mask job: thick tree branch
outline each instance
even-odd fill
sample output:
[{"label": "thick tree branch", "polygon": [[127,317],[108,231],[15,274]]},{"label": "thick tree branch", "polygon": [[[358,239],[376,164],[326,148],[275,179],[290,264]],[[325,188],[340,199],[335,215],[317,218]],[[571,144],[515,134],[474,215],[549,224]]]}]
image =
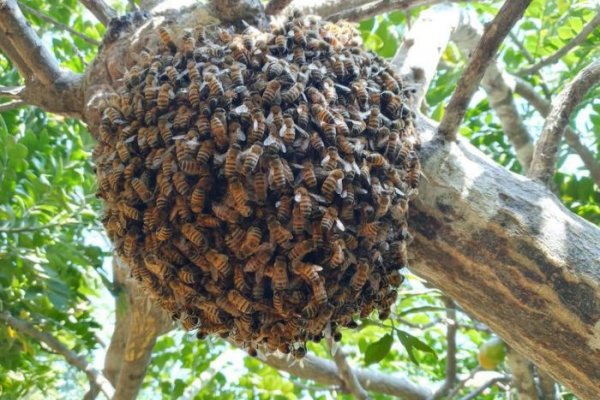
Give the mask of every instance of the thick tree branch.
[{"label": "thick tree branch", "polygon": [[33,75],[31,70],[23,59],[19,54],[17,50],[8,39],[8,38],[0,28],[0,49],[5,57],[9,60],[19,73],[25,80],[29,80]]},{"label": "thick tree branch", "polygon": [[470,60],[458,83],[457,88],[450,100],[443,118],[439,126],[438,135],[448,141],[455,141],[457,132],[466,112],[467,107],[492,59],[496,54],[503,40],[514,25],[523,15],[531,0],[507,0],[491,23],[486,27],[480,41],[476,47]]},{"label": "thick tree branch", "polygon": [[67,25],[64,24],[49,16],[44,13],[21,2],[18,2],[19,7],[28,13],[32,14],[43,20],[55,26],[61,30],[67,31],[73,35],[78,37],[90,44],[98,47],[101,43],[97,41],[82,33],[75,30]]},{"label": "thick tree branch", "polygon": [[[325,385],[332,385],[343,386],[344,382],[340,378],[338,374],[338,368],[334,362],[322,359],[309,354],[303,359],[303,363],[293,363],[286,356],[274,355],[266,355],[264,362],[269,365],[275,368],[289,373],[304,379],[309,379]],[[429,399],[431,395],[430,388],[418,386],[405,378],[400,376],[389,375],[371,370],[356,368],[354,373],[362,387],[366,390],[378,393],[387,394],[409,400],[420,400]]]},{"label": "thick tree branch", "polygon": [[281,13],[293,0],[270,0],[268,4],[265,7],[265,11],[267,15],[277,15]]},{"label": "thick tree branch", "polygon": [[103,0],[80,0],[80,1],[104,26],[108,26],[110,20],[117,17],[118,15],[115,9],[114,9]]},{"label": "thick tree branch", "polygon": [[[505,79],[505,75],[496,60],[492,60],[483,77],[481,84],[487,94],[490,105],[494,110],[503,128],[505,134],[511,142],[515,150],[516,156],[524,171],[528,170],[533,154],[533,140],[525,126],[514,102],[512,90]],[[483,33],[484,27],[479,21],[478,16],[472,11],[463,10],[462,12],[470,14],[468,18],[469,23],[463,24],[453,33],[452,39],[465,55],[473,52]]]},{"label": "thick tree branch", "polygon": [[[362,386],[348,362],[342,349],[338,348],[333,355],[334,360],[339,372],[339,376],[343,383],[343,386],[354,398],[362,400],[368,400],[369,396]],[[335,345],[332,338],[330,339],[329,348],[333,349]]]},{"label": "thick tree branch", "polygon": [[456,310],[454,302],[450,299],[444,296],[443,300],[447,308],[446,323],[447,328],[446,337],[447,345],[446,368],[446,374],[444,383],[435,392],[432,399],[438,399],[446,396],[455,385],[457,380],[457,362],[456,355],[457,347],[456,336],[458,328],[456,317]]},{"label": "thick tree branch", "polygon": [[521,69],[516,73],[520,76],[527,76],[537,72],[545,66],[555,63],[559,60],[571,50],[581,44],[594,30],[600,26],[600,12],[598,12],[583,28],[575,37],[564,46],[551,55],[541,60],[537,63],[528,67]]},{"label": "thick tree branch", "polygon": [[[449,41],[452,34],[457,28],[465,23],[462,19],[464,15],[457,6],[444,4],[428,9],[421,13],[410,30],[405,36],[401,45],[392,61],[392,65],[398,69],[401,75],[414,85],[415,92],[411,98],[413,109],[419,109],[431,82],[436,72],[438,63]],[[430,35],[434,29],[436,34]]]},{"label": "thick tree branch", "polygon": [[596,61],[585,68],[573,79],[554,100],[550,111],[547,117],[539,139],[536,144],[530,170],[528,176],[539,181],[546,183],[550,182],[554,174],[555,167],[559,144],[566,126],[568,125],[571,114],[574,109],[581,101],[585,95],[600,79],[600,61]]},{"label": "thick tree branch", "polygon": [[87,362],[83,356],[79,356],[68,348],[57,339],[50,334],[39,330],[31,323],[12,316],[7,310],[0,314],[0,319],[16,330],[25,334],[43,343],[58,354],[62,355],[69,364],[84,372],[90,381],[90,385],[97,385],[103,393],[111,400],[114,393],[114,388],[106,378],[99,372],[93,368]]},{"label": "thick tree branch", "polygon": [[40,39],[28,23],[19,8],[15,0],[0,0],[0,28],[5,36],[18,52],[21,58],[31,70],[36,78],[45,85],[50,85],[60,78],[62,73],[56,59],[42,43]]},{"label": "thick tree branch", "polygon": [[[593,152],[585,145],[581,141],[577,132],[567,126],[564,132],[565,139],[568,145],[579,155],[595,183],[600,187],[600,164],[596,159]],[[538,93],[535,90],[529,83],[519,78],[515,78],[515,92],[521,96],[526,100],[545,118],[550,111],[551,103]]]},{"label": "thick tree branch", "polygon": [[510,348],[507,357],[507,362],[512,375],[512,385],[517,391],[519,400],[538,400],[538,397],[531,362],[520,354],[511,349]]}]

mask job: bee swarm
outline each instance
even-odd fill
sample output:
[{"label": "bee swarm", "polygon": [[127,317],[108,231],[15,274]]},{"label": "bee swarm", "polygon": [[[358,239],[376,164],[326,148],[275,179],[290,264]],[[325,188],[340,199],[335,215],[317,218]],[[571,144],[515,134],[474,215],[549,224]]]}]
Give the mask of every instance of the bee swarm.
[{"label": "bee swarm", "polygon": [[159,27],[160,51],[144,50],[126,75],[123,87],[106,102],[94,154],[99,182],[99,196],[105,200],[106,212],[102,220],[118,253],[130,266],[132,276],[143,284],[147,294],[190,330],[197,330],[199,339],[211,333],[227,337],[255,354],[257,349],[304,355],[306,342],[330,336],[339,341],[339,327],[356,327],[355,317],[366,317],[378,309],[380,319],[388,316],[403,278],[399,271],[406,263],[408,197],[416,192],[420,170],[417,154],[419,144],[412,113],[406,105],[410,93],[384,60],[361,49],[357,33],[346,23],[335,24],[312,17],[293,16],[266,33],[250,28],[240,35],[219,28],[210,32],[201,27],[175,42],[166,29]]}]

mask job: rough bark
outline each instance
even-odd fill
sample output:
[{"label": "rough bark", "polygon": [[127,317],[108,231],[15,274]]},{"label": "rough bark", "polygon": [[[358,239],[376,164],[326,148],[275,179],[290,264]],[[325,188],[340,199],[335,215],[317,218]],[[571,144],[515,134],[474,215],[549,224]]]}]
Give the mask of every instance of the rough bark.
[{"label": "rough bark", "polygon": [[512,374],[512,379],[513,387],[516,392],[519,400],[538,400],[538,396],[533,373],[533,366],[525,357],[511,349],[510,349],[507,355],[506,360]]}]

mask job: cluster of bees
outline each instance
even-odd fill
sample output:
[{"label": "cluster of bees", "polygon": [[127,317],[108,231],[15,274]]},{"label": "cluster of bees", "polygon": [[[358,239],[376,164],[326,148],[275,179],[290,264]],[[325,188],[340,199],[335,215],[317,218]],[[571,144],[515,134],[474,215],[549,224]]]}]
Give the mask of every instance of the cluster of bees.
[{"label": "cluster of bees", "polygon": [[94,155],[99,183],[98,195],[105,200],[106,211],[102,221],[114,245],[146,292],[188,330],[196,330],[199,339],[213,333],[230,339],[255,354],[256,350],[289,352],[299,359],[306,353],[306,341],[330,337],[340,340],[339,327],[357,327],[355,319],[367,317],[376,309],[382,319],[388,316],[403,278],[399,271],[407,264],[406,247],[409,236],[406,221],[408,202],[417,189],[420,171],[417,153],[420,145],[414,126],[414,114],[406,105],[410,92],[383,59],[362,50],[356,32],[346,23],[333,24],[313,17],[294,16],[273,25],[269,33],[249,28],[240,35],[220,28],[197,28],[175,41],[166,28],[159,28],[159,51],[144,50],[124,77],[122,88],[107,99]]}]

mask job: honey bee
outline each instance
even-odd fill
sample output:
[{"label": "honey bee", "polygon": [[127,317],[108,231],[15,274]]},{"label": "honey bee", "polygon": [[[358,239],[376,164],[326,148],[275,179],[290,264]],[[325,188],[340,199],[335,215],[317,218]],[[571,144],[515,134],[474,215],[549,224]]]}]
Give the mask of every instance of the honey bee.
[{"label": "honey bee", "polygon": [[372,239],[376,238],[379,232],[380,226],[380,222],[376,221],[364,223],[358,227],[357,233],[358,237],[363,237],[368,239]]},{"label": "honey bee", "polygon": [[240,247],[240,251],[243,258],[246,258],[254,254],[257,250],[258,245],[259,245],[262,238],[262,233],[259,227],[252,226],[248,230],[245,237],[244,241]]},{"label": "honey bee", "polygon": [[241,293],[247,293],[250,291],[250,287],[246,281],[245,275],[242,268],[238,266],[234,268],[234,287]]},{"label": "honey bee", "polygon": [[123,240],[121,247],[122,254],[126,257],[133,257],[135,253],[138,248],[138,236],[131,232],[127,234]]},{"label": "honey bee", "polygon": [[354,292],[358,292],[362,289],[366,282],[368,277],[370,268],[367,261],[362,258],[356,266],[356,270],[351,279],[350,285]]},{"label": "honey bee", "polygon": [[159,110],[165,110],[168,106],[170,100],[174,98],[173,87],[168,83],[163,83],[160,87],[158,91],[157,100],[157,106]]},{"label": "honey bee", "polygon": [[257,143],[255,143],[247,150],[243,153],[241,157],[244,161],[240,173],[240,175],[244,177],[253,172],[257,165],[259,160],[263,153],[263,149],[261,145]]},{"label": "honey bee", "polygon": [[184,32],[182,39],[182,51],[185,56],[189,58],[192,57],[194,50],[196,46],[196,41],[194,37],[192,32],[188,30]]},{"label": "honey bee", "polygon": [[169,240],[172,236],[173,234],[173,230],[172,226],[168,225],[163,225],[157,229],[156,234],[155,236],[158,241],[165,241]]},{"label": "honey bee", "polygon": [[247,205],[249,198],[248,194],[240,179],[236,176],[234,176],[229,179],[228,184],[228,189],[231,194],[235,204],[234,207],[242,216],[247,217],[251,214],[252,210]]},{"label": "honey bee", "polygon": [[289,241],[293,239],[293,234],[288,230],[277,220],[275,216],[269,215],[268,220],[268,227],[271,239],[279,245],[284,248],[288,247]]},{"label": "honey bee", "polygon": [[309,283],[317,282],[319,279],[319,272],[323,270],[321,266],[301,261],[297,259],[292,261],[292,272],[300,277]]},{"label": "honey bee", "polygon": [[325,287],[325,283],[324,278],[321,278],[311,284],[313,294],[313,298],[317,303],[321,305],[326,303],[328,298],[327,293]]},{"label": "honey bee", "polygon": [[193,225],[188,223],[181,226],[181,231],[182,235],[196,246],[200,248],[204,247],[207,242],[204,234]]},{"label": "honey bee", "polygon": [[177,171],[173,176],[173,183],[176,191],[183,196],[184,196],[189,192],[190,188],[190,187],[186,179],[185,174],[181,171]]},{"label": "honey bee", "polygon": [[372,107],[369,115],[367,119],[367,132],[371,135],[375,135],[379,129],[381,125],[381,113],[379,108],[374,106],[375,107]]},{"label": "honey bee", "polygon": [[328,264],[334,267],[341,265],[344,261],[344,252],[345,244],[342,239],[336,239],[331,246],[331,256],[329,257]]},{"label": "honey bee", "polygon": [[293,48],[292,55],[292,60],[295,64],[299,65],[303,65],[306,64],[306,57],[304,49],[297,46]]},{"label": "honey bee", "polygon": [[284,126],[282,127],[283,135],[283,140],[286,145],[290,146],[294,143],[295,139],[296,133],[295,134],[294,122],[291,116],[288,116],[284,117]]},{"label": "honey bee", "polygon": [[319,313],[317,317],[310,320],[306,329],[309,334],[316,335],[323,331],[323,330],[333,315],[335,308],[332,304],[323,302]]},{"label": "honey bee", "polygon": [[288,279],[287,266],[287,262],[283,256],[278,256],[275,261],[273,266],[272,279],[271,277],[272,282],[273,290],[283,290],[287,289],[289,280]]},{"label": "honey bee", "polygon": [[237,64],[233,64],[230,68],[230,78],[234,86],[242,86],[244,85],[244,81],[241,64],[239,63],[235,63]]},{"label": "honey bee", "polygon": [[311,216],[313,208],[312,200],[310,195],[308,191],[305,187],[300,186],[295,190],[295,194],[294,199],[298,206],[303,217],[308,218]]},{"label": "honey bee", "polygon": [[326,100],[329,104],[333,104],[338,102],[338,97],[335,86],[332,80],[328,78],[323,81],[323,93]]},{"label": "honey bee", "polygon": [[266,175],[263,173],[256,173],[253,178],[253,187],[254,191],[253,192],[255,197],[254,200],[258,205],[264,205],[266,201],[268,194],[268,187]]},{"label": "honey bee", "polygon": [[235,318],[239,318],[242,314],[242,312],[234,305],[228,300],[228,296],[223,296],[217,297],[215,301],[218,307],[226,313],[234,317]]},{"label": "honey bee", "polygon": [[366,157],[367,162],[369,163],[370,167],[381,168],[385,169],[389,168],[389,163],[386,158],[382,155],[378,153],[369,153]]},{"label": "honey bee", "polygon": [[335,120],[333,114],[326,108],[320,104],[313,104],[311,108],[311,111],[316,120],[322,123],[324,122],[330,124],[334,124]]},{"label": "honey bee", "polygon": [[231,272],[231,265],[229,262],[229,257],[212,249],[211,249],[206,252],[205,256],[211,267],[211,273],[215,282],[219,275],[225,277],[229,276]]},{"label": "honey bee", "polygon": [[196,216],[196,220],[197,226],[205,228],[215,229],[221,226],[221,220],[215,216],[206,214],[200,214]]},{"label": "honey bee", "polygon": [[327,178],[323,182],[321,190],[322,194],[328,202],[334,201],[333,200],[335,193],[341,194],[343,186],[342,185],[342,181],[344,177],[344,172],[340,169],[335,169],[328,173]]},{"label": "honey bee", "polygon": [[276,215],[277,219],[283,223],[289,221],[292,210],[293,202],[293,198],[284,194],[276,203]]},{"label": "honey bee", "polygon": [[415,189],[418,186],[421,173],[421,169],[420,162],[417,158],[413,162],[413,164],[409,170],[407,178],[408,182],[409,185],[411,189]]},{"label": "honey bee", "polygon": [[281,87],[281,83],[277,80],[270,80],[267,84],[262,96],[262,101],[264,106],[268,106],[272,104],[276,98],[279,93]]},{"label": "honey bee", "polygon": [[178,277],[183,283],[193,285],[191,284],[195,284],[198,280],[198,278],[193,269],[192,269],[188,266],[183,266],[178,270],[177,275]]},{"label": "honey bee", "polygon": [[397,80],[391,75],[387,72],[383,71],[380,75],[382,79],[384,87],[386,88],[386,90],[391,92],[396,95],[400,93],[401,89],[401,88]]},{"label": "honey bee", "polygon": [[227,299],[241,312],[245,314],[249,314],[253,312],[253,306],[251,301],[244,296],[237,290],[233,289],[227,293]]},{"label": "honey bee", "polygon": [[325,211],[322,217],[320,224],[321,230],[323,233],[327,233],[332,230],[335,225],[339,230],[344,231],[344,226],[338,218],[338,210],[334,207],[328,207]]},{"label": "honey bee", "polygon": [[285,92],[286,93],[283,93],[281,97],[283,101],[289,104],[290,104],[296,101],[300,96],[303,92],[305,87],[303,83],[297,82]]},{"label": "honey bee", "polygon": [[153,196],[152,192],[148,189],[148,187],[143,181],[138,178],[133,178],[131,181],[132,186],[138,195],[141,200],[145,203],[148,203],[153,200]]},{"label": "honey bee", "polygon": [[246,263],[244,267],[244,272],[255,272],[255,279],[259,280],[264,272],[264,268],[269,261],[273,255],[275,249],[272,244],[267,242],[262,244],[257,248],[255,253]]},{"label": "honey bee", "polygon": [[229,179],[235,176],[237,172],[237,160],[241,150],[241,146],[237,143],[230,144],[230,146],[225,155],[224,168],[224,176]]},{"label": "honey bee", "polygon": [[325,149],[325,145],[322,139],[319,134],[316,131],[311,133],[310,138],[310,144],[313,149],[319,154],[323,153]]},{"label": "honey bee", "polygon": [[177,48],[171,37],[171,35],[167,29],[161,26],[162,27],[159,27],[157,31],[161,41],[170,51],[173,55],[177,52]]},{"label": "honey bee", "polygon": [[128,219],[137,221],[141,221],[143,218],[142,212],[140,211],[136,208],[129,205],[123,203],[119,203],[118,207],[123,216]]},{"label": "honey bee", "polygon": [[269,185],[276,190],[282,193],[286,187],[287,183],[286,175],[284,169],[282,161],[278,156],[274,155],[269,158],[269,173],[268,177]]},{"label": "honey bee", "polygon": [[224,149],[228,147],[229,141],[227,134],[227,129],[222,117],[224,116],[224,109],[217,109],[213,115],[210,120],[210,131],[213,137],[214,141],[216,145],[219,149]]},{"label": "honey bee", "polygon": [[211,73],[204,75],[205,81],[209,89],[210,95],[216,97],[221,96],[224,94],[224,90],[222,85],[218,78],[214,75],[214,74]]}]

